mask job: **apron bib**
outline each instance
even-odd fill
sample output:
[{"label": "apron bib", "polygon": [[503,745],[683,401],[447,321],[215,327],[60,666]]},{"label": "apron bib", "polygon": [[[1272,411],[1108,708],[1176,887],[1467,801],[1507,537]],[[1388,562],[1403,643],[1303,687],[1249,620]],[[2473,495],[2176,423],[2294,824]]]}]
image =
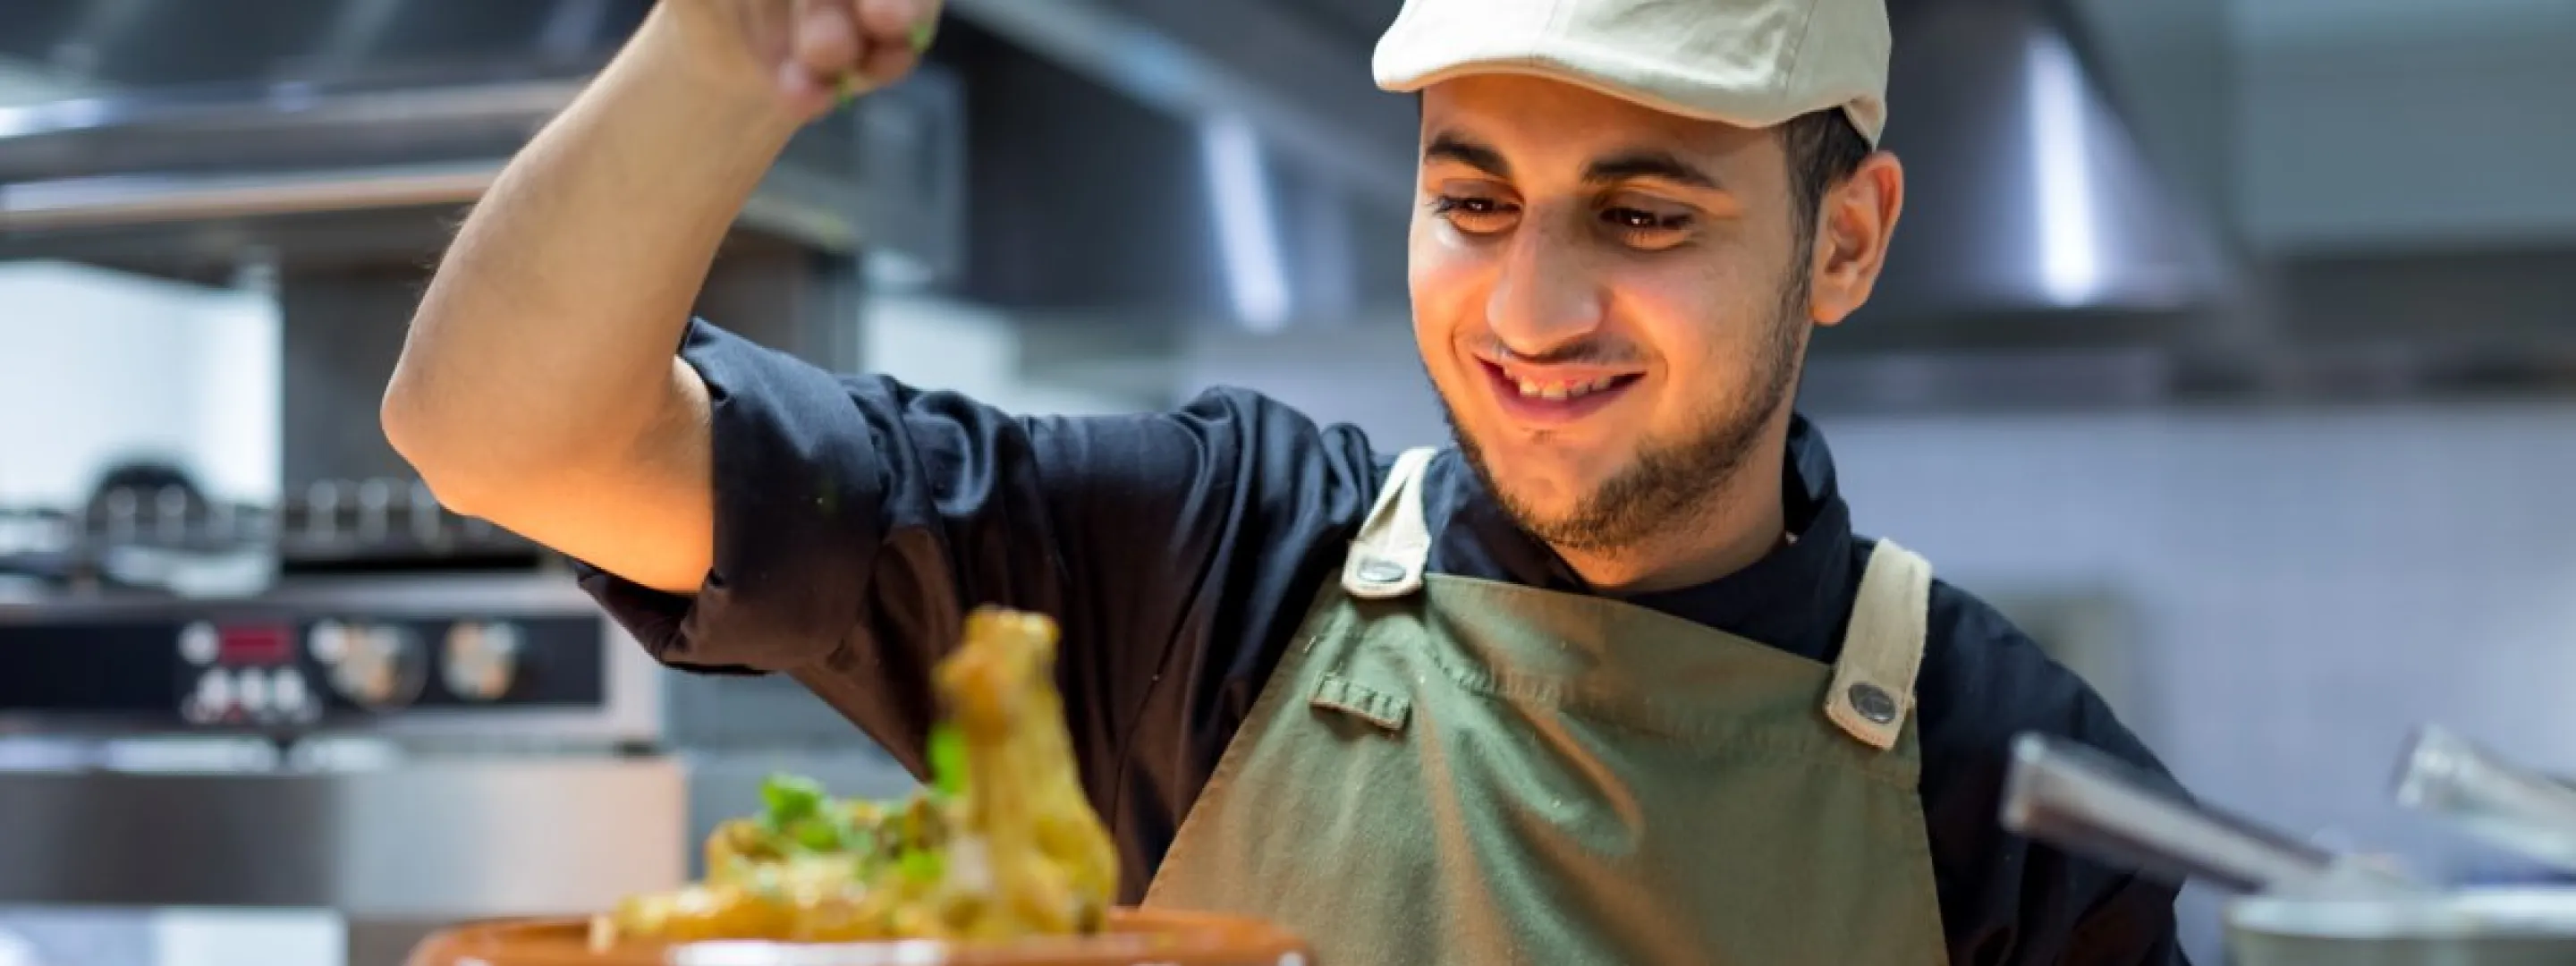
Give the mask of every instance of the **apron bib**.
[{"label": "apron bib", "polygon": [[1830,666],[1624,602],[1423,572],[1430,542],[1420,505],[1429,449],[1404,453],[1360,533],[1338,585],[1326,586],[1179,830],[1146,896],[1145,905],[1258,915],[1302,934],[1325,966],[1651,964],[1943,966],[1946,957],[1919,797],[1916,734],[1907,724],[1922,647],[1931,570],[1918,556],[1882,540],[1870,557],[1839,663]]}]

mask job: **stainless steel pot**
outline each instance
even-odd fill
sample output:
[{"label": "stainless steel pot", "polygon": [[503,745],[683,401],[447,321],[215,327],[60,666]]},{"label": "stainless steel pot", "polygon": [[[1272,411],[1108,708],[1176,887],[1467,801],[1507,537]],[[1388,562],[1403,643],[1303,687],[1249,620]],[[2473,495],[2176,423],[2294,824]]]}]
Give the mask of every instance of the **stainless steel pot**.
[{"label": "stainless steel pot", "polygon": [[2053,739],[2028,734],[2017,740],[2002,813],[2003,824],[2013,831],[2170,881],[2197,879],[2238,894],[2225,911],[2227,950],[2236,966],[2524,966],[2576,964],[2576,889],[2543,887],[2437,890],[2380,861],[2319,850],[2252,822],[2167,794],[2112,758]]},{"label": "stainless steel pot", "polygon": [[2506,888],[2474,888],[2410,897],[2343,897],[2250,896],[2232,901],[2224,914],[2230,960],[2241,966],[2565,966],[2576,962],[2576,889],[2544,887]]}]

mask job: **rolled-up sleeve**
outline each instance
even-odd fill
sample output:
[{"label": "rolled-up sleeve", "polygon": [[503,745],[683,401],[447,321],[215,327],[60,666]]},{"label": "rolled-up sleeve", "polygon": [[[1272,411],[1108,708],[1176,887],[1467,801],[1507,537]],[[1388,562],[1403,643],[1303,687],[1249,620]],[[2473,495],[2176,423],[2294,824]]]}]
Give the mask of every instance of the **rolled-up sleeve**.
[{"label": "rolled-up sleeve", "polygon": [[822,660],[861,611],[857,594],[886,521],[881,510],[885,485],[877,423],[839,379],[818,368],[706,324],[695,324],[689,331],[681,356],[700,373],[710,393],[715,530],[712,567],[694,596],[667,594],[639,586],[592,567],[579,565],[582,586],[666,665],[695,670],[750,672],[788,671]]},{"label": "rolled-up sleeve", "polygon": [[713,565],[694,595],[671,595],[574,561],[584,589],[665,665],[712,672],[773,672],[818,662],[859,612],[853,586],[865,578],[868,549],[885,526],[878,509],[885,484],[868,423],[836,376],[700,321],[691,326],[679,355],[705,379],[711,410],[716,530]]},{"label": "rolled-up sleeve", "polygon": [[[980,409],[920,405],[923,395],[890,380],[842,377],[702,321],[690,325],[679,354],[704,380],[709,392],[714,526],[711,567],[694,594],[663,593],[578,561],[573,564],[581,586],[659,662],[684,671],[725,674],[789,673],[911,765],[931,719],[927,669],[961,613],[953,591],[935,603],[923,596],[943,581],[937,573],[880,581],[880,569],[950,569],[937,540],[903,532],[902,491],[921,488],[923,463],[951,466],[989,455],[1008,420]],[[887,604],[888,594],[913,597]]]},{"label": "rolled-up sleeve", "polygon": [[1174,644],[1208,645],[1210,613],[1225,613],[1241,546],[1325,546],[1359,504],[1358,483],[1332,483],[1367,470],[1364,442],[1353,437],[1334,458],[1301,415],[1247,393],[1213,392],[1175,411],[1104,417],[1024,419],[955,393],[921,390],[881,376],[842,377],[704,323],[692,324],[680,352],[710,390],[714,507],[713,564],[694,594],[663,593],[576,563],[582,586],[662,664],[699,673],[788,673],[917,772],[935,710],[930,673],[974,607],[990,603],[1051,615],[1063,629],[1057,672],[1075,744],[1097,788],[1108,788],[1146,696],[1167,667],[1225,666]]}]

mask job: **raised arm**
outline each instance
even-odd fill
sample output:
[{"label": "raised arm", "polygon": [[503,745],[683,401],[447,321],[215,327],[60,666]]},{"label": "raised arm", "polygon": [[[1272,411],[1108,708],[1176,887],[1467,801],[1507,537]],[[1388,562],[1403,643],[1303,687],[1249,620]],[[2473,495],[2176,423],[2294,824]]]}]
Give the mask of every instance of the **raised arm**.
[{"label": "raised arm", "polygon": [[511,162],[463,227],[422,300],[382,407],[387,438],[450,508],[481,517],[647,586],[683,593],[697,586],[712,558],[708,388],[699,374],[674,355],[719,242],[756,185],[796,130],[831,104],[839,77],[880,84],[912,66],[914,26],[934,14],[934,0],[664,0],[610,66]]}]

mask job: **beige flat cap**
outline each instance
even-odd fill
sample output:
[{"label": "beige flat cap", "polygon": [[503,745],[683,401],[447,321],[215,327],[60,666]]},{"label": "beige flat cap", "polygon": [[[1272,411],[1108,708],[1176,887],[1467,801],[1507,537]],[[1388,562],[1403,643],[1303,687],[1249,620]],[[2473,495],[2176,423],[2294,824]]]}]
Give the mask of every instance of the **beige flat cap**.
[{"label": "beige flat cap", "polygon": [[1891,41],[1884,0],[1408,0],[1375,49],[1373,71],[1381,89],[1412,93],[1444,79],[1479,73],[1523,73],[1577,84],[1663,111],[1751,128],[1771,127],[1811,111],[1840,107],[1873,147],[1879,142],[1887,114],[1885,95]]}]

